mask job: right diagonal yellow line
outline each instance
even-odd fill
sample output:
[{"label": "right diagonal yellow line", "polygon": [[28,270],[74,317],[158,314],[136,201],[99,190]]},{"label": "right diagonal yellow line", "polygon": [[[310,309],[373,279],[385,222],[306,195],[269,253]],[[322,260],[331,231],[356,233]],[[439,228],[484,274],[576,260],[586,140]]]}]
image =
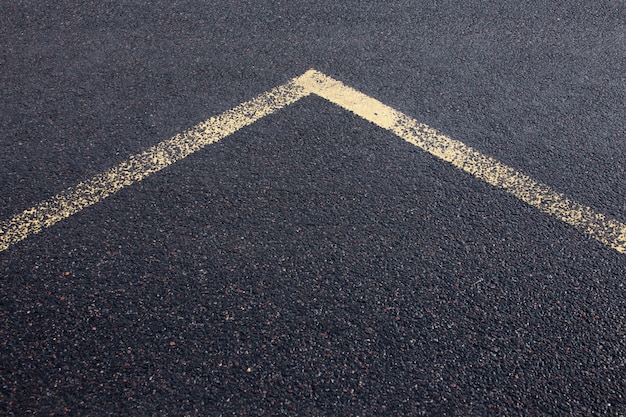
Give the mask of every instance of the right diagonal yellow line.
[{"label": "right diagonal yellow line", "polygon": [[410,143],[470,174],[492,185],[502,189],[526,203],[569,224],[621,253],[626,254],[626,225],[618,220],[610,218],[553,190],[547,185],[534,180],[526,175],[481,153],[462,143],[446,136],[432,128],[334,79],[314,70],[310,70],[295,81],[312,93],[318,95],[395,134]]}]

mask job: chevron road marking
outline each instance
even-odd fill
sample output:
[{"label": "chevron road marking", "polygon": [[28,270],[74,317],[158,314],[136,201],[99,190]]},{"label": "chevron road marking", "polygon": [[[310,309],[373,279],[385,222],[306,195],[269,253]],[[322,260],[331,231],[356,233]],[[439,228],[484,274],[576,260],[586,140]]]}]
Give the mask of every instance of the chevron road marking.
[{"label": "chevron road marking", "polygon": [[545,213],[553,216],[621,253],[626,255],[626,224],[597,212],[590,207],[581,204],[516,170],[455,140],[420,122],[342,83],[315,70],[310,70],[302,75],[251,100],[198,124],[189,130],[162,142],[108,170],[76,185],[0,223],[0,252],[36,233],[102,200],[120,190],[147,177],[254,122],[311,94],[317,95],[394,134],[440,159],[510,194]]}]

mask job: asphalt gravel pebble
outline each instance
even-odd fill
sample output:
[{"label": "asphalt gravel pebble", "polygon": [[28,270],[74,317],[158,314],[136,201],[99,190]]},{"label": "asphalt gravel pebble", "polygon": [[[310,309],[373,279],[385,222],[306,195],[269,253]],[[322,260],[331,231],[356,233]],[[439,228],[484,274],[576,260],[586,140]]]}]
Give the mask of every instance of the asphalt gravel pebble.
[{"label": "asphalt gravel pebble", "polygon": [[[311,96],[262,120],[0,253],[0,415],[337,415],[626,416],[626,260],[625,256],[321,99]],[[622,222],[626,217],[624,34],[626,16],[623,1],[594,1],[546,3],[509,1],[341,2],[162,1],[20,1],[5,5],[0,20],[0,219],[7,218],[178,133],[314,67]]]},{"label": "asphalt gravel pebble", "polygon": [[376,128],[316,98],[309,98],[260,122],[138,184],[23,243],[3,257],[2,330],[4,413],[36,409],[38,414],[112,414],[249,415],[343,415],[472,414],[478,415],[615,414],[623,413],[626,384],[623,354],[625,350],[623,256],[415,149],[390,134],[375,134]]}]

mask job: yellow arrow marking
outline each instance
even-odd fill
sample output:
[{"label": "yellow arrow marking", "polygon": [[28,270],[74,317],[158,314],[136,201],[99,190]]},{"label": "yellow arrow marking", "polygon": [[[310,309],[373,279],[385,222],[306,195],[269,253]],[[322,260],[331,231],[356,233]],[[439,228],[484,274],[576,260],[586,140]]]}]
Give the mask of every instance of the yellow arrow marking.
[{"label": "yellow arrow marking", "polygon": [[547,185],[536,181],[526,175],[479,152],[394,109],[315,70],[310,70],[302,75],[252,100],[199,124],[185,133],[176,136],[132,157],[115,167],[58,194],[0,224],[0,251],[96,203],[125,187],[139,181],[200,149],[229,135],[261,118],[289,105],[310,94],[315,94],[395,134],[408,142],[474,176],[505,191],[532,206],[563,221],[621,253],[626,254],[626,225],[618,220],[610,218],[553,190]]}]

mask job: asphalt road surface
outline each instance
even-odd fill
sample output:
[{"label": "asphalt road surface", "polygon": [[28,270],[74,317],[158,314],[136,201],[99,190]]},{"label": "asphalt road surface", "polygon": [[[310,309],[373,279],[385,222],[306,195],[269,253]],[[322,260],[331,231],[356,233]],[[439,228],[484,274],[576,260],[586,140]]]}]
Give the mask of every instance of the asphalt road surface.
[{"label": "asphalt road surface", "polygon": [[[453,166],[320,97],[311,95],[259,120],[91,206],[0,251],[0,415],[307,415],[626,416],[626,254]],[[626,222],[626,4],[623,0],[577,1],[246,1],[32,1],[3,2],[0,20],[0,221],[6,221],[65,190],[120,164],[139,153],[314,68],[617,221]]]}]

